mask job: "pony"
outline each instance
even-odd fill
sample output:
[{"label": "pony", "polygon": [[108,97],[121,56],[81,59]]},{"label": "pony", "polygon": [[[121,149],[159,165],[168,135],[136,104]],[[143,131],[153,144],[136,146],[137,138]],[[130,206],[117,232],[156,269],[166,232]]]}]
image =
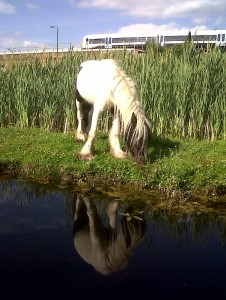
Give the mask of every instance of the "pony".
[{"label": "pony", "polygon": [[[144,238],[146,230],[146,224],[145,220],[138,220],[133,218],[128,222],[126,216],[122,216],[119,221],[117,210],[118,206],[118,202],[113,201],[109,201],[106,203],[104,208],[107,218],[103,219],[100,212],[98,212],[97,205],[85,196],[80,194],[75,199],[73,211],[74,221],[73,227],[74,245],[76,251],[83,260],[94,268],[98,272],[103,275],[109,275],[127,267],[128,261]],[[126,208],[126,212],[130,212],[134,209],[130,206]]]},{"label": "pony", "polygon": [[[90,60],[83,62],[80,66],[77,78],[75,94],[76,93],[77,123],[76,139],[85,142],[79,154],[80,158],[89,160],[93,159],[93,146],[97,131],[98,119],[103,111],[113,111],[113,119],[112,126],[109,133],[110,151],[111,155],[116,158],[126,158],[129,152],[136,161],[145,161],[147,157],[147,151],[150,135],[150,125],[149,121],[145,115],[144,110],[139,100],[138,93],[132,79],[126,74],[118,63],[113,59],[105,59],[101,60]],[[120,135],[122,135],[126,145],[127,151],[125,152],[121,149],[120,142]]]}]

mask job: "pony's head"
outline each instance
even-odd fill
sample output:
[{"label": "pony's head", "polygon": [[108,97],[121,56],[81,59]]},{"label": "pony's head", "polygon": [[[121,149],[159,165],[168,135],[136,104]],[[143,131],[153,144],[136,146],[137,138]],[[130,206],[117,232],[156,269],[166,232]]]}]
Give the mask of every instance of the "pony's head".
[{"label": "pony's head", "polygon": [[147,151],[150,138],[150,127],[149,122],[146,117],[142,114],[135,115],[135,113],[132,113],[131,120],[130,124],[128,125],[126,130],[125,133],[125,139],[128,151],[129,151],[136,162],[140,163],[144,163],[147,159]]}]

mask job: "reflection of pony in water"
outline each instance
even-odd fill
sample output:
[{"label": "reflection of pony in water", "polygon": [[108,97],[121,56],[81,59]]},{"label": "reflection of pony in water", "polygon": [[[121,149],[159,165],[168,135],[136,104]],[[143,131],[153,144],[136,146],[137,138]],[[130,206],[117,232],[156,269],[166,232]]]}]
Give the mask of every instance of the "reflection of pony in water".
[{"label": "reflection of pony in water", "polygon": [[79,156],[84,159],[93,159],[93,145],[96,134],[98,119],[102,111],[114,109],[114,118],[112,127],[109,135],[110,145],[110,152],[113,157],[120,158],[126,158],[127,154],[121,150],[119,137],[122,132],[128,150],[132,155],[136,161],[143,161],[146,159],[148,143],[150,135],[150,127],[148,119],[146,117],[140,102],[138,96],[135,86],[131,79],[124,72],[114,59],[105,59],[100,61],[94,60],[90,60],[82,63],[77,77],[76,94],[76,101],[78,125],[76,138],[85,142]]},{"label": "reflection of pony in water", "polygon": [[122,217],[119,228],[116,228],[117,202],[108,202],[106,206],[106,213],[108,217],[108,226],[104,225],[99,214],[98,213],[97,208],[93,202],[84,197],[78,196],[75,204],[74,223],[74,244],[78,253],[87,263],[92,265],[97,271],[104,275],[110,274],[126,266],[129,258],[131,256],[143,237],[145,232],[145,221],[133,219],[131,221],[127,221],[126,217]]}]

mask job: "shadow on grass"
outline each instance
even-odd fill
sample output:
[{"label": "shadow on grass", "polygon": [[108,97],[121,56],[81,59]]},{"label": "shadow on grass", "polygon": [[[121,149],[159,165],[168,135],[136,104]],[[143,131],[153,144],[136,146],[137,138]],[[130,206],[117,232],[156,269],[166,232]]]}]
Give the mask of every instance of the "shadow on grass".
[{"label": "shadow on grass", "polygon": [[174,141],[168,138],[154,137],[152,137],[148,150],[148,161],[151,163],[155,162],[157,160],[170,155],[170,153],[177,151],[178,151],[180,144],[180,142],[178,141]]}]

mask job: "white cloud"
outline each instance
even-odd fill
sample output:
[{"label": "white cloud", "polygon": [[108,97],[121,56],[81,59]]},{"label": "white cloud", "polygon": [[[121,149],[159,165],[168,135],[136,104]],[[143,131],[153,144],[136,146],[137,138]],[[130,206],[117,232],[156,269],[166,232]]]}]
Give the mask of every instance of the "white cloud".
[{"label": "white cloud", "polygon": [[0,51],[8,50],[10,49],[14,51],[15,49],[19,51],[20,49],[32,47],[43,48],[44,46],[43,44],[27,40],[24,40],[19,37],[24,33],[17,31],[13,33],[15,34],[9,36],[4,34],[3,32],[0,32]]},{"label": "white cloud", "polygon": [[0,14],[15,14],[16,12],[16,7],[14,5],[10,4],[6,3],[8,2],[2,1],[0,0]]},{"label": "white cloud", "polygon": [[224,16],[226,12],[226,1],[224,0],[162,0],[161,1],[157,0],[116,0],[78,0],[80,1],[69,0],[70,2],[75,4],[77,1],[77,5],[84,8],[88,8],[93,7],[105,9],[116,9],[122,12],[127,15],[137,17],[158,18],[158,19],[182,17],[195,17],[200,16],[204,17],[219,16]]},{"label": "white cloud", "polygon": [[196,17],[192,19],[193,23],[194,23],[198,25],[198,24],[202,24],[207,22],[209,18],[205,18],[201,16],[200,17]]},{"label": "white cloud", "polygon": [[32,47],[39,47],[44,48],[44,45],[42,44],[27,40],[26,40],[22,42],[22,46],[25,47],[29,47],[27,48]]},{"label": "white cloud", "polygon": [[183,27],[182,27],[174,22],[170,22],[170,23],[163,24],[161,25],[157,25],[152,23],[144,24],[135,24],[122,27],[118,30],[118,33],[127,34],[142,34],[146,35],[151,33],[157,33],[165,31],[187,31],[191,30],[192,31],[209,29],[204,25],[201,25],[193,28]]}]

